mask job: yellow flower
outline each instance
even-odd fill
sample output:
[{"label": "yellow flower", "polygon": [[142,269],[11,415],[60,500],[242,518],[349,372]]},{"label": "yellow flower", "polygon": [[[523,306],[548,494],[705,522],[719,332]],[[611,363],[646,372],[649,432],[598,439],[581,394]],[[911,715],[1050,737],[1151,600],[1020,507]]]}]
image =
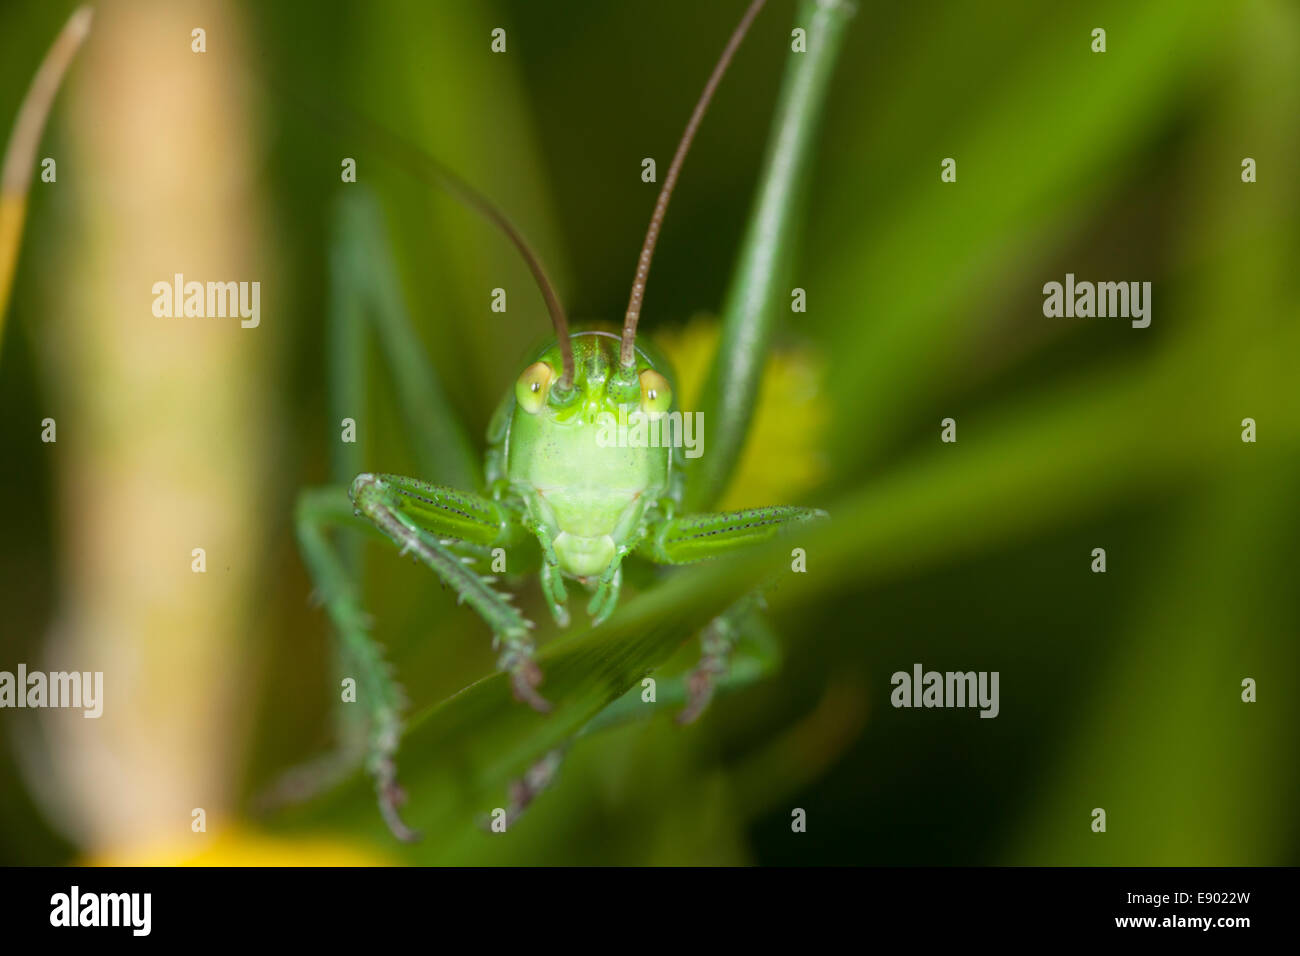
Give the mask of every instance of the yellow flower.
[{"label": "yellow flower", "polygon": [[282,837],[265,834],[237,825],[219,827],[209,834],[193,834],[172,842],[105,853],[84,861],[91,866],[191,866],[214,867],[349,867],[392,865],[395,861],[367,848],[342,840],[320,836]]},{"label": "yellow flower", "polygon": [[[767,361],[750,430],[735,474],[719,506],[719,511],[764,505],[802,503],[803,495],[823,481],[828,467],[823,448],[830,415],[823,388],[823,363],[806,347],[774,348]],[[655,335],[656,343],[676,366],[678,391],[684,411],[698,409],[702,389],[720,337],[720,324],[711,316],[697,316],[682,328]],[[704,448],[707,455],[709,422],[705,422]]]}]

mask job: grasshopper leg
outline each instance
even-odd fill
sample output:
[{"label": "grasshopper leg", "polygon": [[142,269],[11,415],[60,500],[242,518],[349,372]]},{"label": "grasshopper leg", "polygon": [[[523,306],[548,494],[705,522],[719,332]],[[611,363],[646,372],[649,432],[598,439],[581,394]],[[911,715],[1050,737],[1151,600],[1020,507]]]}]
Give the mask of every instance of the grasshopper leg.
[{"label": "grasshopper leg", "polygon": [[[343,751],[288,774],[272,792],[271,802],[299,799],[330,783],[355,766],[357,748],[364,751],[364,766],[374,782],[381,811],[395,837],[408,843],[419,838],[403,821],[399,811],[405,797],[398,783],[395,757],[402,728],[403,692],[392,678],[381,648],[369,635],[370,623],[342,558],[325,533],[329,525],[354,522],[350,505],[342,487],[305,490],[300,496],[296,511],[297,533],[300,547],[317,592],[340,640],[340,654],[347,673],[355,674],[358,702],[364,715],[362,736],[352,721],[342,726]],[[344,719],[350,715],[344,707]]]},{"label": "grasshopper leg", "polygon": [[550,751],[527,770],[523,776],[513,781],[509,787],[509,805],[506,816],[508,823],[514,823],[537,797],[554,783],[567,749],[568,744]]},{"label": "grasshopper leg", "polygon": [[[804,523],[827,518],[826,513],[820,510],[790,506],[769,506],[722,513],[706,513],[668,516],[657,522],[653,532],[638,545],[642,553],[658,563],[681,565],[716,557],[767,541]],[[710,702],[718,679],[727,673],[733,648],[743,629],[743,623],[749,612],[761,602],[761,592],[755,591],[732,606],[708,625],[702,633],[702,657],[687,681],[687,704],[678,717],[678,723],[689,723],[697,719]]]},{"label": "grasshopper leg", "polygon": [[[360,474],[354,481],[349,494],[358,513],[370,521],[406,554],[412,554],[458,593],[458,600],[470,605],[491,627],[501,669],[511,674],[514,696],[540,712],[550,711],[550,704],[536,691],[543,677],[534,659],[533,626],[511,603],[510,595],[496,592],[492,577],[478,574],[452,548],[453,542],[427,527],[445,521],[464,535],[473,531],[466,523],[471,517],[482,526],[484,535],[495,525],[498,503],[395,475]],[[475,508],[486,509],[489,517],[480,520]],[[438,518],[443,511],[452,513],[448,518]]]},{"label": "grasshopper leg", "polygon": [[709,623],[701,633],[701,658],[686,679],[687,704],[676,717],[677,723],[685,725],[694,722],[710,704],[718,681],[727,675],[730,667],[731,655],[742,632],[745,618],[762,603],[761,594],[756,591],[738,601]]},{"label": "grasshopper leg", "polygon": [[622,584],[622,574],[621,559],[616,559],[602,575],[588,606],[588,613],[592,620],[593,626],[597,626],[604,622],[617,606]]},{"label": "grasshopper leg", "polygon": [[535,536],[542,550],[543,560],[540,575],[542,593],[558,627],[563,628],[569,627],[570,619],[567,604],[567,594],[559,564],[559,559],[553,543],[554,534],[546,523],[530,512],[522,518],[525,529]]},{"label": "grasshopper leg", "polygon": [[645,536],[647,530],[643,528],[629,540],[619,544],[614,557],[599,579],[587,609],[593,625],[597,626],[604,622],[617,607],[623,578],[622,563],[626,556],[631,553]]},{"label": "grasshopper leg", "polygon": [[659,521],[651,532],[637,544],[638,550],[657,563],[675,565],[685,564],[720,556],[767,541],[804,523],[827,518],[827,513],[821,510],[791,506],[767,506],[722,513],[706,513],[679,515]]},{"label": "grasshopper leg", "polygon": [[563,575],[558,566],[558,560],[548,545],[544,543],[544,562],[540,573],[543,595],[558,627],[563,628],[569,627],[570,619],[567,604],[567,593],[563,580]]},{"label": "grasshopper leg", "polygon": [[601,574],[587,608],[593,626],[600,626],[617,607],[623,578],[622,565],[625,558],[643,542],[649,533],[650,523],[647,519],[642,504],[626,511],[614,533],[615,552],[609,564]]}]

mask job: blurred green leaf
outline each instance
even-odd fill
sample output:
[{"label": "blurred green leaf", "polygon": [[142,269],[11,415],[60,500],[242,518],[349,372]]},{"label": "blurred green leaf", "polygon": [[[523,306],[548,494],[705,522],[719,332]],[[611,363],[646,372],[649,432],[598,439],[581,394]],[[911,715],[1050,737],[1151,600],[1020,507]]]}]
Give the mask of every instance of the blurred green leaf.
[{"label": "blurred green leaf", "polygon": [[[884,448],[943,392],[955,370],[965,367],[980,337],[990,333],[987,312],[972,314],[971,305],[1013,280],[1036,290],[1045,278],[1028,270],[1074,236],[1100,197],[1115,189],[1151,136],[1160,135],[1159,118],[1200,81],[1204,53],[1231,28],[1233,8],[1206,0],[1169,4],[1052,5],[1050,22],[1015,47],[999,45],[998,82],[983,90],[970,110],[935,128],[916,119],[950,112],[947,102],[973,71],[969,62],[988,55],[989,39],[949,44],[953,34],[977,38],[992,14],[985,6],[958,4],[945,10],[941,30],[910,53],[915,62],[944,62],[942,78],[916,68],[878,90],[887,112],[883,129],[873,121],[854,123],[836,155],[877,180],[878,207],[835,193],[824,203],[811,264],[819,306],[810,309],[810,321],[819,321],[840,364],[858,371],[831,377],[836,420],[856,438],[834,448],[846,472],[867,462]],[[930,153],[913,146],[882,172],[874,164],[882,148],[889,164],[899,141],[913,142],[918,136],[933,139]],[[1104,23],[1110,40],[1105,55],[1090,52],[1090,30]],[[939,183],[941,158],[958,159],[957,183]]]}]

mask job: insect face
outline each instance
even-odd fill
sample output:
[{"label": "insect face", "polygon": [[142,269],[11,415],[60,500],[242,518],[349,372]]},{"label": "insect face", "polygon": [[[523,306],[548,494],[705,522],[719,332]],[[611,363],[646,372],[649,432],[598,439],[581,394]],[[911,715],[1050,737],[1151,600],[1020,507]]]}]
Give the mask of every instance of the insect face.
[{"label": "insect face", "polygon": [[636,375],[628,382],[619,374],[620,338],[606,333],[588,332],[573,336],[574,380],[571,390],[559,388],[562,354],[556,343],[525,369],[515,385],[516,404],[506,441],[506,471],[511,486],[530,506],[536,520],[550,528],[560,571],[584,579],[603,573],[610,565],[619,539],[638,524],[647,503],[657,501],[667,492],[671,461],[670,448],[636,439],[628,421],[671,406],[672,394],[666,377],[652,366],[644,353],[637,351]]},{"label": "insect face", "polygon": [[526,367],[514,385],[517,408],[528,415],[544,417],[561,424],[596,424],[603,412],[616,417],[638,410],[651,417],[658,417],[673,408],[673,394],[670,381],[638,350],[634,375],[621,374],[617,336],[601,332],[583,332],[572,337],[575,372],[573,386],[565,390],[561,383],[562,353],[558,343],[552,345],[532,364]]}]

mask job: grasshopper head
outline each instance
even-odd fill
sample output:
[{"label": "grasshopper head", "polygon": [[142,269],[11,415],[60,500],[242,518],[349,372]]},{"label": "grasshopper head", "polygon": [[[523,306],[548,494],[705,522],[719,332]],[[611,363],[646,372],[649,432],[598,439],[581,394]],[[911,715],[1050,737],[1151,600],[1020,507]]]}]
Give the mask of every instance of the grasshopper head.
[{"label": "grasshopper head", "polygon": [[657,417],[673,408],[673,394],[670,382],[642,350],[637,349],[634,377],[623,373],[620,363],[620,337],[609,333],[589,331],[573,335],[574,381],[567,389],[562,382],[563,356],[558,342],[552,344],[522,372],[515,385],[515,396],[519,409],[526,413],[569,424],[577,417],[584,424],[595,424],[602,411],[618,416],[621,406],[629,413],[638,408],[650,417]]}]

